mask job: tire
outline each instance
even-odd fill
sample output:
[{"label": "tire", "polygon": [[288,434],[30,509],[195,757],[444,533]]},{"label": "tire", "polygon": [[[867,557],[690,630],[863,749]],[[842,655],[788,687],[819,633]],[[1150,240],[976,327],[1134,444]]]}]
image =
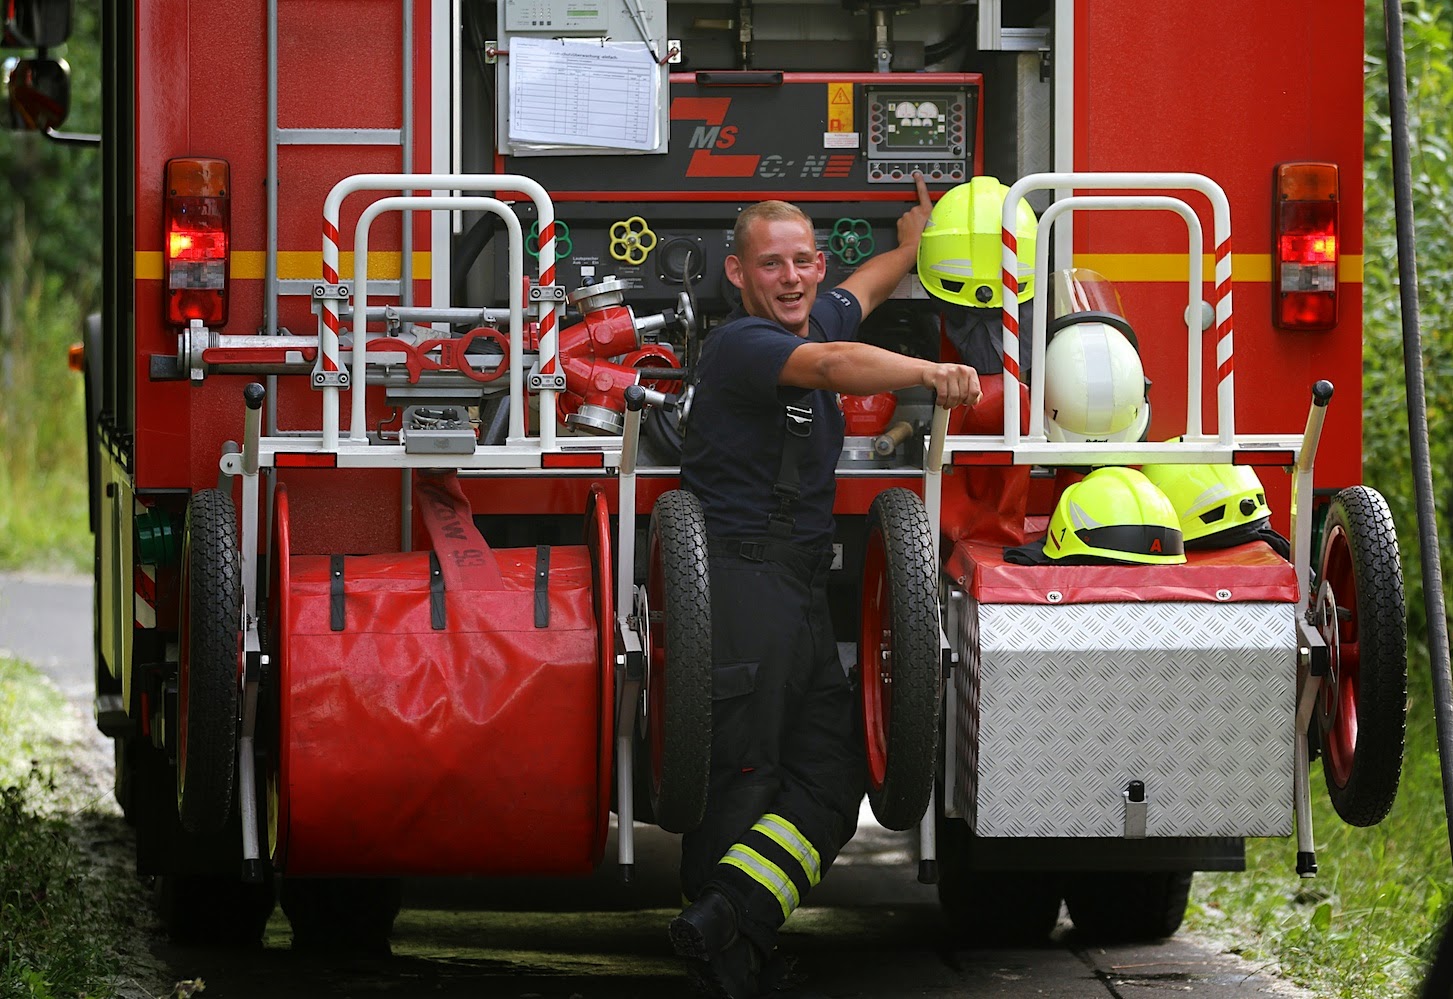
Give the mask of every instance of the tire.
[{"label": "tire", "polygon": [[1329,648],[1330,669],[1322,681],[1317,710],[1317,734],[1329,796],[1338,816],[1353,826],[1372,826],[1388,815],[1396,797],[1404,751],[1407,699],[1407,638],[1403,579],[1395,528],[1385,499],[1373,489],[1359,485],[1342,490],[1333,497],[1326,515],[1312,612],[1313,621]]},{"label": "tire", "polygon": [[193,495],[187,509],[182,561],[178,679],[177,766],[177,808],[183,829],[198,835],[221,830],[231,814],[236,768],[239,713],[238,679],[242,585],[239,556],[235,540],[236,520],[232,499],[218,490],[202,490]]},{"label": "tire", "polygon": [[878,823],[891,830],[908,830],[918,823],[930,801],[937,755],[941,665],[937,607],[937,570],[931,531],[922,501],[909,490],[894,487],[875,497],[868,514],[858,655],[869,800]]},{"label": "tire", "polygon": [[646,410],[643,416],[641,432],[649,446],[652,459],[661,464],[679,464],[684,442],[684,435],[681,429],[679,409],[668,413],[652,406]]},{"label": "tire", "polygon": [[1061,896],[1058,876],[1044,872],[1020,871],[974,871],[971,864],[974,837],[962,820],[940,818],[938,839],[939,857],[938,899],[954,945],[973,947],[1030,947],[1047,945],[1058,920]]},{"label": "tire", "polygon": [[279,889],[280,904],[292,927],[294,950],[326,954],[355,954],[386,956],[390,954],[389,938],[402,901],[402,881],[396,878],[284,878]]},{"label": "tire", "polygon": [[275,885],[270,877],[262,883],[254,884],[227,877],[200,875],[164,875],[156,877],[153,891],[157,913],[170,939],[180,946],[253,948],[259,946],[267,923],[275,906]]},{"label": "tire", "polygon": [[1064,881],[1065,903],[1079,936],[1089,942],[1116,944],[1150,942],[1172,936],[1182,924],[1194,873],[1186,871],[1083,872],[1066,875]]},{"label": "tire", "polygon": [[704,816],[710,771],[712,717],[711,695],[712,657],[710,595],[705,521],[697,498],[683,490],[672,490],[659,497],[651,516],[647,547],[647,588],[649,611],[649,647],[647,651],[643,745],[638,763],[648,767],[651,814],[662,829],[680,834],[697,828]]}]

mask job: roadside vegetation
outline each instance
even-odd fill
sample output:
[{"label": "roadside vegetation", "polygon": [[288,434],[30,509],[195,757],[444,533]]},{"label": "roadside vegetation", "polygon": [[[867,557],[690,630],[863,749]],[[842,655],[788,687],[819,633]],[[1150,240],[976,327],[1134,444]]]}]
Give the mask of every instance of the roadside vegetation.
[{"label": "roadside vegetation", "polygon": [[131,994],[129,972],[143,956],[135,951],[138,921],[146,918],[141,888],[122,855],[103,846],[122,837],[122,819],[107,799],[98,799],[95,777],[77,768],[87,733],[60,693],[31,666],[0,655],[0,995],[41,999],[83,996],[92,999]]},{"label": "roadside vegetation", "polygon": [[[1383,824],[1371,829],[1348,828],[1332,811],[1315,764],[1312,792],[1320,877],[1304,881],[1296,876],[1294,841],[1249,842],[1246,874],[1199,875],[1188,924],[1253,960],[1272,966],[1327,997],[1412,997],[1453,898],[1453,879],[1439,773],[1405,409],[1381,2],[1369,0],[1368,11],[1364,277],[1365,355],[1365,480],[1389,499],[1403,552],[1409,620],[1411,674],[1407,761],[1397,804]],[[83,315],[98,306],[99,159],[90,151],[48,145],[32,136],[0,135],[0,567],[83,568],[89,565],[82,379],[65,368],[66,346],[80,340]],[[67,799],[64,760],[54,738],[55,719],[69,716],[63,701],[24,665],[0,658],[0,956],[0,993],[36,997],[113,994],[119,965],[106,935],[131,919],[118,897],[134,890],[134,878],[99,876],[82,845],[84,823],[96,820],[87,802]],[[1453,121],[1447,114],[1453,76],[1453,0],[1404,0],[1424,351],[1437,505],[1444,514],[1453,507],[1453,367],[1453,183]],[[73,67],[75,110],[67,127],[85,131],[99,128],[94,3],[77,4],[77,35],[64,52]],[[1453,524],[1439,523],[1445,573],[1453,572]]]},{"label": "roadside vegetation", "polygon": [[[98,308],[100,281],[100,155],[93,149],[55,145],[35,136],[0,131],[0,568],[26,566],[65,571],[89,568],[91,546],[87,525],[83,380],[67,368],[67,348],[81,340],[84,315]],[[53,52],[71,64],[73,108],[64,128],[80,132],[99,132],[99,4],[77,3],[73,41]]]}]

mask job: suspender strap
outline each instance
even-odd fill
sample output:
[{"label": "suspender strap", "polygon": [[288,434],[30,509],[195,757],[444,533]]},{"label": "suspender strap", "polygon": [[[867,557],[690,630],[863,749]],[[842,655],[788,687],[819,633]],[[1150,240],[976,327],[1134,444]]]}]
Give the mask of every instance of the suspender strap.
[{"label": "suspender strap", "polygon": [[444,630],[447,625],[447,620],[445,596],[445,581],[441,565],[436,551],[430,550],[429,554],[430,570],[430,606],[431,626],[432,630]]},{"label": "suspender strap", "polygon": [[548,581],[550,561],[550,549],[547,545],[537,546],[537,561],[534,582],[534,623],[536,628],[547,628],[549,624],[549,602]]},{"label": "suspender strap", "polygon": [[330,560],[330,629],[335,632],[344,631],[345,625],[344,555],[331,555]]},{"label": "suspender strap", "polygon": [[783,541],[791,541],[795,525],[792,508],[800,494],[799,469],[812,428],[813,412],[811,405],[789,405],[785,406],[785,430],[783,447],[777,480],[773,487],[773,494],[778,500],[778,509],[769,516],[767,533],[770,538]]}]

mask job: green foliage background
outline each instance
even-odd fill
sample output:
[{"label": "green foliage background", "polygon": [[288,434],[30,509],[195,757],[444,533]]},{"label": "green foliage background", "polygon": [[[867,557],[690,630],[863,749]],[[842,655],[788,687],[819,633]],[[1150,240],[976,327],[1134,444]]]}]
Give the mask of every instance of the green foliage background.
[{"label": "green foliage background", "polygon": [[[83,316],[99,308],[101,207],[100,158],[96,149],[55,144],[37,136],[0,131],[0,566],[35,565],[65,569],[89,568],[91,546],[87,526],[83,381],[66,368],[67,347],[81,340]],[[71,113],[63,128],[70,132],[100,132],[99,4],[77,4],[73,40],[53,53],[69,61],[73,84]]]},{"label": "green foliage background", "polygon": [[[1330,814],[1317,772],[1314,789],[1321,878],[1305,885],[1291,875],[1293,844],[1282,840],[1251,844],[1246,875],[1201,877],[1192,921],[1201,928],[1222,929],[1249,955],[1273,959],[1324,995],[1409,995],[1453,892],[1433,722],[1427,633],[1406,418],[1388,105],[1381,0],[1369,0],[1367,5],[1365,231],[1364,270],[1365,367],[1364,480],[1387,496],[1399,530],[1407,591],[1412,673],[1407,763],[1399,801],[1388,821],[1373,830],[1351,830]],[[94,150],[50,144],[32,135],[0,133],[0,566],[43,565],[87,569],[91,558],[86,516],[82,381],[65,369],[65,348],[81,339],[81,319],[99,306],[100,159]],[[1453,0],[1403,0],[1426,388],[1436,502],[1441,513],[1453,506],[1453,360],[1453,171]],[[69,131],[99,131],[98,4],[81,0],[73,41],[57,53],[69,60],[75,85]],[[1453,566],[1450,526],[1445,516],[1439,522],[1442,563]]]}]

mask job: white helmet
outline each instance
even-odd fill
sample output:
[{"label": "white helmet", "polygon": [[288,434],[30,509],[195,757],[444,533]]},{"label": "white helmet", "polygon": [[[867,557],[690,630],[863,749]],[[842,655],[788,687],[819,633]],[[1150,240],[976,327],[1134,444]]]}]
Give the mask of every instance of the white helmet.
[{"label": "white helmet", "polygon": [[1136,442],[1144,438],[1150,419],[1150,407],[1146,395],[1147,384],[1138,352],[1124,333],[1111,324],[1082,313],[1084,321],[1068,323],[1055,331],[1047,346],[1045,358],[1045,412],[1047,437],[1055,442]]}]

